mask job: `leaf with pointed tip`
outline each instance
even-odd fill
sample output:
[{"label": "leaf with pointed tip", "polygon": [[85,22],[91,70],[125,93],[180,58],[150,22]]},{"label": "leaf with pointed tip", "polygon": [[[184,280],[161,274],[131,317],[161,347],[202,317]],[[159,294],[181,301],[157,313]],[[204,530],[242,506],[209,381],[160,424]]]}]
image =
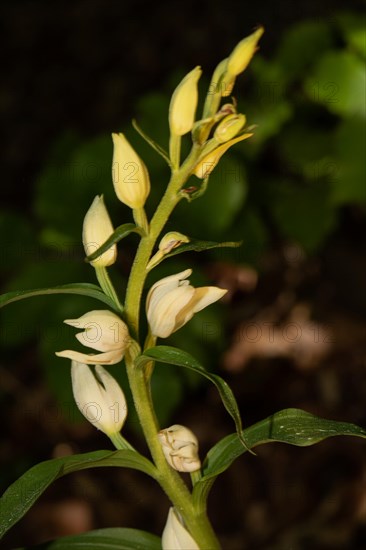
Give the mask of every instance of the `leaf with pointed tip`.
[{"label": "leaf with pointed tip", "polygon": [[140,236],[144,236],[144,231],[139,227],[132,223],[126,223],[116,228],[111,236],[95,251],[91,254],[87,256],[85,260],[88,262],[92,261],[96,259],[106,251],[113,245],[117,243],[121,240],[129,235],[129,234],[134,232],[139,234]]},{"label": "leaf with pointed tip", "polygon": [[20,550],[115,550],[161,550],[161,539],[157,536],[147,532],[140,530],[128,528],[105,528],[70,536],[65,537],[36,546],[19,549]]},{"label": "leaf with pointed tip", "polygon": [[232,248],[236,248],[242,246],[242,241],[230,241],[222,242],[204,241],[200,240],[190,239],[189,243],[185,243],[180,245],[164,256],[166,258],[182,253],[192,251],[199,252],[211,249],[228,247]]},{"label": "leaf with pointed tip", "polygon": [[190,369],[211,381],[216,387],[219,393],[224,406],[234,421],[236,428],[238,437],[245,449],[247,449],[245,439],[242,434],[242,424],[239,409],[233,393],[228,384],[219,376],[209,372],[192,356],[183,350],[169,346],[155,346],[144,351],[136,360],[136,365],[141,366],[153,360],[162,363],[179,366]]},{"label": "leaf with pointed tip", "polygon": [[107,305],[112,309],[116,310],[116,305],[108,296],[104,294],[99,286],[87,283],[72,283],[48,288],[14,291],[6,293],[0,296],[0,308],[13,302],[36,296],[56,294],[76,294],[90,297],[105,303]]},{"label": "leaf with pointed tip", "polygon": [[166,151],[151,138],[141,129],[137,123],[136,119],[132,120],[132,124],[135,129],[140,135],[158,154],[167,162],[168,166],[172,167],[172,165],[168,155]]},{"label": "leaf with pointed tip", "polygon": [[34,466],[10,486],[0,498],[0,538],[17,522],[18,522],[53,481],[69,473],[90,468],[112,466],[126,467],[139,470],[156,479],[157,473],[155,466],[146,458],[135,451],[129,450],[120,450],[116,451],[100,451],[64,457],[45,461]]},{"label": "leaf with pointed tip", "polygon": [[[250,449],[265,443],[280,442],[298,446],[310,446],[327,438],[342,435],[355,436],[366,438],[366,430],[350,423],[336,421],[320,418],[302,410],[296,409],[286,409],[276,413],[244,430],[243,435],[247,444]],[[229,468],[236,458],[243,454],[246,450],[236,434],[231,434],[219,441],[208,453],[203,465],[203,477],[194,485],[193,498],[198,509],[204,508],[208,494],[217,476]]]}]

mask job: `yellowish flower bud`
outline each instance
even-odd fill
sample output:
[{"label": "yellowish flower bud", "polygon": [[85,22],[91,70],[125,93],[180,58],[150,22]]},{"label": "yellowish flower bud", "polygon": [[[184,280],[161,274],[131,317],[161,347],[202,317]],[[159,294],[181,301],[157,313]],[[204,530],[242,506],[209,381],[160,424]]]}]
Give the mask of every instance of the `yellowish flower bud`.
[{"label": "yellowish flower bud", "polygon": [[[99,248],[113,233],[114,229],[107,210],[104,203],[103,196],[96,196],[92,204],[86,214],[84,219],[82,237],[85,252],[87,256],[91,254]],[[114,243],[109,249],[96,259],[90,262],[95,267],[106,267],[111,265],[116,261],[117,253],[117,247]]]},{"label": "yellowish flower bud", "polygon": [[150,192],[150,181],[148,172],[144,163],[140,158],[122,133],[117,134],[113,133],[112,136],[114,147],[112,170],[112,178],[116,194],[120,201],[133,209],[142,208]]},{"label": "yellowish flower bud", "polygon": [[264,27],[259,27],[256,31],[238,43],[229,57],[226,70],[232,76],[236,77],[245,70],[252,58],[257,48],[257,44],[264,32]]},{"label": "yellowish flower bud", "polygon": [[85,314],[77,319],[68,319],[63,322],[76,328],[85,329],[77,334],[76,337],[81,344],[98,351],[103,352],[98,354],[86,354],[71,350],[65,350],[60,352],[56,352],[57,357],[65,357],[86,364],[101,364],[109,365],[118,363],[123,357],[130,341],[127,325],[115,314],[108,310],[95,310]]},{"label": "yellowish flower bud", "polygon": [[191,286],[186,278],[190,276],[192,272],[191,268],[182,272],[162,279],[153,285],[148,294],[146,304],[147,316],[151,331],[153,336],[157,337],[166,338],[183,326],[192,318],[194,314],[220,299],[228,290],[215,287],[203,287],[195,288]]},{"label": "yellowish flower bud", "polygon": [[171,100],[169,110],[169,124],[171,133],[176,135],[181,136],[191,131],[194,124],[198,98],[198,86],[197,84],[202,72],[201,67],[197,67],[186,75],[174,91]]},{"label": "yellowish flower bud", "polygon": [[178,232],[169,232],[162,238],[159,244],[159,249],[157,253],[152,257],[147,265],[146,269],[149,270],[156,266],[163,259],[166,254],[170,253],[174,249],[181,245],[180,244],[189,242],[189,238],[186,236]]},{"label": "yellowish flower bud", "polygon": [[201,463],[198,454],[198,440],[191,430],[181,425],[174,425],[169,428],[160,431],[158,435],[166,459],[170,466],[176,470],[182,472],[193,472],[199,470],[201,466]]},{"label": "yellowish flower bud", "polygon": [[263,27],[260,27],[253,33],[238,43],[228,58],[226,69],[222,84],[222,96],[229,96],[231,93],[234,86],[236,77],[245,70],[252,58],[257,48],[257,44],[264,31]]},{"label": "yellowish flower bud", "polygon": [[167,521],[162,536],[162,550],[199,550],[199,547],[180,520],[178,514],[172,506],[169,511]]},{"label": "yellowish flower bud", "polygon": [[211,152],[209,153],[198,163],[193,172],[197,177],[203,179],[209,176],[218,163],[220,159],[227,150],[233,145],[252,136],[252,133],[246,133],[248,134],[243,134],[227,142],[222,144]]},{"label": "yellowish flower bud", "polygon": [[127,406],[125,397],[121,388],[115,379],[100,365],[95,367],[95,372],[86,364],[72,361],[71,373],[73,394],[77,405],[81,412],[89,422],[109,436],[118,433],[121,429],[125,421],[127,414]]},{"label": "yellowish flower bud", "polygon": [[218,143],[224,143],[234,138],[241,130],[244,126],[246,121],[246,117],[242,114],[231,114],[224,118],[219,124],[216,129],[214,133],[214,137]]}]

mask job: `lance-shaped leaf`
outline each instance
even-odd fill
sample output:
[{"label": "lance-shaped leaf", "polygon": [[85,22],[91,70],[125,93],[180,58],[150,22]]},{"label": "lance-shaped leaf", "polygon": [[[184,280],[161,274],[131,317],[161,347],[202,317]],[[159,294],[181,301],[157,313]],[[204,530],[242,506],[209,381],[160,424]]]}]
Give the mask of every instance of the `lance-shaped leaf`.
[{"label": "lance-shaped leaf", "polygon": [[232,248],[236,248],[242,246],[242,241],[228,241],[222,242],[204,241],[200,240],[190,239],[189,243],[185,243],[174,249],[170,252],[164,256],[164,259],[181,253],[186,252],[192,251],[199,252],[211,249],[218,248],[226,248],[224,247]]},{"label": "lance-shaped leaf", "polygon": [[87,256],[86,261],[88,262],[93,261],[109,249],[113,244],[117,243],[121,240],[126,237],[130,234],[134,232],[139,234],[140,236],[144,236],[144,231],[139,227],[132,223],[128,223],[120,226],[116,228],[112,234],[98,249],[91,254]]},{"label": "lance-shaped leaf", "polygon": [[[285,409],[274,414],[248,428],[243,431],[247,447],[251,449],[264,443],[281,442],[297,446],[309,446],[331,437],[345,435],[366,438],[366,430],[350,423],[336,421],[320,418],[302,410],[296,409]],[[203,476],[195,485],[193,495],[196,506],[200,509],[204,508],[208,494],[217,476],[229,468],[233,461],[245,452],[237,434],[231,434],[219,441],[208,453],[203,465]]]},{"label": "lance-shaped leaf", "polygon": [[163,158],[170,167],[172,166],[167,152],[158,144],[141,129],[138,124],[136,120],[132,120],[132,124],[134,128],[147,143]]},{"label": "lance-shaped leaf", "polygon": [[24,548],[19,550],[102,550],[161,550],[161,539],[157,536],[141,530],[126,528],[105,528],[84,533],[72,536],[63,537],[57,540],[31,547]]},{"label": "lance-shaped leaf", "polygon": [[14,291],[6,293],[0,296],[0,308],[10,303],[35,296],[58,294],[74,294],[86,296],[96,299],[108,305],[112,309],[118,311],[114,302],[108,296],[104,294],[99,286],[87,283],[72,283],[48,288]]},{"label": "lance-shaped leaf", "polygon": [[242,241],[229,241],[218,243],[219,242],[197,240],[189,238],[188,243],[184,242],[172,248],[170,252],[164,253],[159,250],[152,258],[147,267],[148,270],[155,267],[167,258],[179,254],[192,251],[199,252],[211,249],[218,248],[226,248],[224,247],[236,248],[242,245]]},{"label": "lance-shaped leaf", "polygon": [[43,462],[33,467],[17,480],[8,488],[0,499],[0,538],[17,522],[18,522],[52,482],[66,474],[85,469],[99,467],[113,466],[126,467],[139,470],[154,478],[157,474],[156,469],[150,461],[135,451],[129,450],[119,450],[117,451],[99,451],[83,454],[68,456]]},{"label": "lance-shaped leaf", "polygon": [[246,444],[245,438],[243,435],[241,417],[237,403],[233,393],[228,384],[219,376],[209,372],[192,356],[188,353],[180,349],[169,346],[157,346],[144,351],[136,360],[136,365],[141,366],[153,360],[161,363],[179,366],[190,369],[211,381],[216,387],[219,393],[224,406],[234,420],[237,432],[237,437],[243,447],[248,450]]}]

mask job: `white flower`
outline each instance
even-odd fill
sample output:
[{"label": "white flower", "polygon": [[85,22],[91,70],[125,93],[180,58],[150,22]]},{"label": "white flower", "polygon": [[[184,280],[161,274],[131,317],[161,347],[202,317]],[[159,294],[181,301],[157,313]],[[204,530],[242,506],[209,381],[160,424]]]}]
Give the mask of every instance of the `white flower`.
[{"label": "white flower", "polygon": [[179,329],[191,319],[193,315],[207,306],[220,299],[228,290],[215,287],[203,287],[195,288],[191,286],[186,278],[190,276],[192,272],[191,268],[179,273],[162,279],[153,285],[148,294],[146,304],[147,318],[153,335],[157,337],[166,338]]},{"label": "white flower", "polygon": [[133,209],[142,208],[150,192],[150,183],[148,171],[144,163],[140,158],[122,133],[117,134],[113,133],[112,136],[114,147],[112,170],[112,178],[116,194],[120,201]]},{"label": "white flower", "polygon": [[95,367],[95,373],[93,373],[91,368],[86,364],[75,361],[72,361],[71,373],[72,379],[72,387],[75,400],[78,407],[81,412],[89,422],[109,436],[120,431],[125,421],[127,414],[127,407],[125,397],[121,388],[117,382],[103,367],[99,365]]},{"label": "white flower", "polygon": [[[92,204],[86,214],[84,220],[82,238],[86,255],[88,256],[97,250],[113,233],[114,229],[107,210],[104,204],[103,196],[96,196]],[[109,249],[96,259],[90,262],[95,267],[106,267],[111,265],[116,261],[117,253],[117,247],[115,243]]]},{"label": "white flower", "polygon": [[95,350],[102,352],[98,354],[87,354],[71,350],[65,350],[60,352],[56,352],[57,357],[65,357],[82,363],[91,364],[102,364],[109,365],[117,363],[123,358],[126,349],[130,343],[127,325],[115,314],[108,310],[93,310],[76,319],[68,319],[63,322],[76,328],[84,329],[84,331],[76,334],[76,338],[84,345]]},{"label": "white flower", "polygon": [[193,472],[199,470],[201,466],[201,463],[198,454],[198,441],[193,432],[184,426],[180,425],[174,425],[169,428],[161,430],[158,435],[165,457],[170,466],[176,470],[182,472]]},{"label": "white flower", "polygon": [[167,521],[162,536],[162,550],[199,550],[199,547],[187,530],[180,521],[173,507],[172,506],[169,510]]}]

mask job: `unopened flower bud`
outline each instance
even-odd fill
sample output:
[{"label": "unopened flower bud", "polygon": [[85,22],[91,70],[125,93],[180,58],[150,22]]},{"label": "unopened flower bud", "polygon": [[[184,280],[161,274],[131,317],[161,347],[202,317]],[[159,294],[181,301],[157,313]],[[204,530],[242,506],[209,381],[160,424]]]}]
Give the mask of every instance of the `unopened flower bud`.
[{"label": "unopened flower bud", "polygon": [[231,93],[234,86],[236,77],[245,70],[252,58],[257,48],[257,44],[264,31],[263,27],[260,27],[253,33],[239,42],[230,55],[227,62],[226,71],[223,81],[223,91],[222,96],[229,96]]},{"label": "unopened flower bud", "polygon": [[246,121],[246,117],[242,114],[231,114],[224,118],[219,124],[216,129],[214,133],[214,137],[218,143],[224,143],[234,138],[241,130],[244,126]]},{"label": "unopened flower bud", "polygon": [[150,181],[148,172],[144,163],[140,158],[122,133],[117,134],[113,133],[112,137],[114,145],[113,161],[112,166],[112,178],[116,194],[120,201],[133,209],[143,208],[150,191]]},{"label": "unopened flower bud", "polygon": [[186,75],[174,91],[171,100],[169,110],[169,124],[171,133],[176,135],[181,136],[191,131],[194,123],[198,99],[198,81],[202,72],[200,67],[197,67]]},{"label": "unopened flower bud", "polygon": [[125,397],[121,388],[115,379],[103,367],[99,365],[95,367],[95,372],[86,364],[75,361],[72,361],[71,373],[73,394],[77,405],[80,411],[90,423],[109,436],[118,433],[121,429],[125,421],[127,414],[127,406]]},{"label": "unopened flower bud", "polygon": [[162,279],[153,285],[148,294],[146,302],[146,306],[147,316],[152,335],[157,337],[166,338],[183,326],[192,318],[194,314],[220,299],[228,290],[215,287],[203,287],[195,288],[191,286],[186,278],[190,276],[192,272],[191,268],[182,272]]},{"label": "unopened flower bud", "polygon": [[193,472],[199,470],[201,466],[200,460],[198,454],[198,440],[191,430],[181,425],[174,425],[169,428],[160,431],[158,435],[166,459],[170,466],[176,470],[182,472]]},{"label": "unopened flower bud", "polygon": [[147,265],[146,269],[149,270],[156,266],[163,259],[165,255],[169,254],[171,251],[179,246],[183,243],[189,242],[189,238],[186,236],[178,232],[169,232],[162,238],[159,244],[159,249],[157,253],[152,257]]},{"label": "unopened flower bud", "polygon": [[245,133],[220,145],[215,149],[202,158],[193,171],[193,174],[202,179],[207,178],[212,172],[225,152],[233,145],[252,136],[252,133]]},{"label": "unopened flower bud", "polygon": [[[85,252],[87,256],[91,254],[101,246],[113,233],[114,229],[107,210],[104,203],[103,196],[96,196],[92,204],[86,214],[84,219],[82,237]],[[111,265],[116,261],[117,253],[117,247],[115,243],[105,252],[97,258],[90,262],[94,267],[106,267]]]},{"label": "unopened flower bud", "polygon": [[59,352],[55,352],[57,356],[71,359],[86,364],[115,364],[121,361],[130,342],[127,325],[115,314],[108,310],[95,310],[85,314],[77,319],[68,319],[63,322],[76,328],[85,329],[75,335],[80,343],[88,347],[101,352],[97,354],[87,354],[71,350],[66,350]]},{"label": "unopened flower bud", "polygon": [[199,550],[199,547],[180,520],[178,514],[172,506],[169,511],[167,521],[162,536],[162,550]]}]

